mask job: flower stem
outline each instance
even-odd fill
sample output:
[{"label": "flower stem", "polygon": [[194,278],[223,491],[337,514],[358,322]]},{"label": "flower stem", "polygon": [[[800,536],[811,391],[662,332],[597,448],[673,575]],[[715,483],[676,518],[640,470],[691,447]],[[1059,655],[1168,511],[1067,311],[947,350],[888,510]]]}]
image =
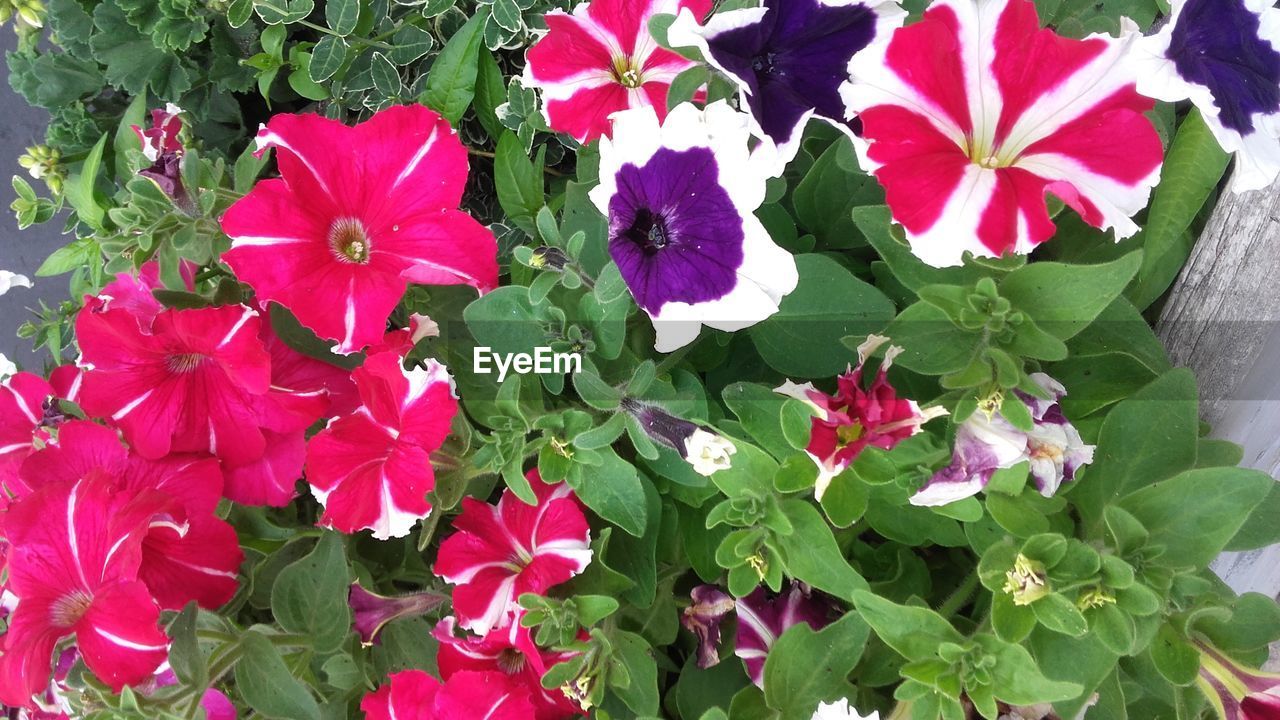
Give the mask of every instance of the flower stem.
[{"label": "flower stem", "polygon": [[975,568],[938,609],[939,614],[948,619],[963,607],[971,598],[978,585],[978,576]]}]

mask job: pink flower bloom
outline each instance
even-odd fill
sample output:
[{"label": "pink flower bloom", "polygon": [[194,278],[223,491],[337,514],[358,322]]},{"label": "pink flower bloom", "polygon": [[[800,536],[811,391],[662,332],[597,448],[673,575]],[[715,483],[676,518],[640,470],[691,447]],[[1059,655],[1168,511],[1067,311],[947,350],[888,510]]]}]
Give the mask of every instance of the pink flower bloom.
[{"label": "pink flower bloom", "polygon": [[348,355],[382,338],[387,320],[410,282],[429,284],[469,284],[484,292],[497,285],[496,241],[491,232],[458,208],[468,171],[466,151],[446,121],[423,106],[396,106],[379,112],[354,128],[316,115],[276,115],[258,134],[259,148],[275,147],[282,178],[262,181],[225,213],[221,225],[234,244],[221,258],[255,290],[260,301],[277,301],[322,338],[338,341],[337,351]]},{"label": "pink flower bloom", "polygon": [[53,393],[53,389],[41,377],[21,371],[0,383],[0,510],[7,502],[9,497],[25,493],[28,489],[18,476],[21,464],[34,450],[35,439],[48,436],[41,427],[45,411],[45,403]]},{"label": "pink flower bloom", "polygon": [[870,388],[864,389],[862,373],[867,360],[889,338],[871,334],[858,349],[859,363],[837,378],[837,395],[830,396],[818,390],[810,383],[799,385],[787,381],[775,391],[800,400],[810,406],[814,413],[810,439],[806,452],[818,466],[819,474],[815,488],[815,496],[820,500],[834,477],[844,471],[867,445],[889,450],[900,441],[919,432],[922,424],[945,413],[941,408],[922,409],[913,401],[899,397],[887,377],[887,371],[901,348],[890,346]]},{"label": "pink flower bloom", "polygon": [[325,508],[319,524],[347,533],[370,528],[377,539],[406,536],[415,523],[429,514],[431,507],[425,496],[435,485],[429,454],[440,447],[449,432],[458,405],[446,369],[434,361],[428,361],[426,367],[405,371],[400,354],[382,352],[369,357],[352,375],[363,403],[354,412],[330,421],[329,425],[307,443],[307,478],[313,493]]},{"label": "pink flower bloom", "polygon": [[507,676],[498,672],[460,672],[443,684],[421,670],[407,670],[390,675],[386,684],[363,698],[361,708],[367,720],[477,720],[529,720],[534,717],[534,709],[526,689],[513,684]]},{"label": "pink flower bloom", "polygon": [[454,585],[453,606],[462,627],[481,635],[514,622],[519,614],[518,597],[525,593],[544,594],[550,587],[566,581],[584,570],[591,560],[590,529],[573,491],[565,484],[550,485],[543,482],[534,469],[527,476],[539,502],[532,507],[505,489],[496,507],[472,498],[462,499],[463,512],[453,521],[457,532],[441,544],[434,570],[436,574]]},{"label": "pink flower bloom", "polygon": [[144,538],[153,522],[166,522],[165,507],[171,504],[162,494],[119,492],[109,478],[93,473],[80,480],[49,482],[14,504],[4,516],[3,531],[10,544],[7,589],[20,599],[3,637],[4,651],[0,658],[0,700],[9,705],[30,706],[32,694],[45,689],[50,673],[50,660],[57,641],[72,634],[88,668],[116,692],[151,675],[167,654],[167,638],[158,626],[159,610],[146,585],[137,578]]},{"label": "pink flower bloom", "polygon": [[78,367],[72,364],[57,366],[50,373],[48,382],[51,386],[55,397],[79,404],[79,394],[82,383],[83,371]]},{"label": "pink flower bloom", "polygon": [[128,308],[112,308],[109,300],[91,297],[77,318],[76,331],[82,353],[80,364],[87,370],[82,389],[83,407],[90,415],[107,418],[122,430],[127,441],[141,456],[157,460],[172,452],[207,452],[233,463],[247,462],[262,456],[265,446],[259,415],[262,398],[270,387],[270,360],[258,337],[258,314],[244,305],[162,311],[153,317],[148,330]]},{"label": "pink flower bloom", "polygon": [[174,455],[158,460],[148,460],[127,452],[114,431],[87,421],[70,421],[60,427],[56,443],[32,455],[22,466],[21,477],[34,488],[53,482],[71,482],[90,476],[109,479],[118,493],[150,494],[167,501],[171,521],[155,523],[144,533],[138,577],[163,609],[178,610],[194,599],[206,609],[216,609],[230,600],[239,586],[237,572],[243,557],[234,528],[214,514],[222,492],[222,475],[214,458]]},{"label": "pink flower bloom", "polygon": [[468,671],[501,672],[508,676],[514,684],[527,689],[535,707],[535,720],[561,720],[582,714],[578,705],[557,688],[549,690],[542,687],[541,679],[550,667],[570,659],[576,653],[544,651],[534,643],[529,629],[513,625],[512,633],[490,633],[484,637],[458,636],[454,617],[445,617],[435,628],[432,635],[440,642],[437,657],[440,675],[447,682],[456,674]]},{"label": "pink flower bloom", "polygon": [[1054,234],[1044,197],[1051,193],[1076,210],[1087,223],[1127,238],[1139,229],[1130,218],[1144,207],[1161,168],[1162,142],[1144,114],[1154,103],[1135,92],[1135,77],[1126,60],[1137,33],[1118,40],[1099,34],[1083,40],[1067,39],[1041,27],[1031,0],[937,0],[920,21],[897,30],[890,41],[857,53],[850,64],[851,83],[842,88],[849,114],[858,114],[864,128],[859,150],[864,165],[884,186],[894,219],[905,227],[914,254],[935,266],[958,265],[965,250],[984,257],[1027,252]]},{"label": "pink flower bloom", "polygon": [[542,89],[545,118],[552,130],[570,135],[583,144],[610,133],[609,115],[623,109],[653,106],[660,120],[667,114],[667,95],[673,79],[695,63],[658,46],[649,33],[648,22],[655,14],[675,14],[686,8],[698,19],[705,17],[711,8],[711,0],[594,0],[578,4],[571,15],[557,9],[544,15],[549,31],[528,51],[524,85]]}]

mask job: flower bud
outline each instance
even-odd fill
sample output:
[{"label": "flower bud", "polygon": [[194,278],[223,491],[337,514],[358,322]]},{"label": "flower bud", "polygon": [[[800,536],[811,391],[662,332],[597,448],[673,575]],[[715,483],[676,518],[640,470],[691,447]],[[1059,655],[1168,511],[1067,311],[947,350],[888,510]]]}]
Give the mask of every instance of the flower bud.
[{"label": "flower bud", "polygon": [[534,249],[529,262],[530,266],[536,269],[546,269],[556,271],[561,271],[567,263],[567,257],[560,249],[549,246],[542,246]]},{"label": "flower bud", "polygon": [[443,603],[445,597],[436,593],[426,592],[394,597],[383,596],[364,589],[359,583],[355,582],[350,587],[348,599],[353,615],[353,625],[360,637],[363,645],[368,646],[375,644],[379,633],[386,624],[396,619],[423,615]]}]

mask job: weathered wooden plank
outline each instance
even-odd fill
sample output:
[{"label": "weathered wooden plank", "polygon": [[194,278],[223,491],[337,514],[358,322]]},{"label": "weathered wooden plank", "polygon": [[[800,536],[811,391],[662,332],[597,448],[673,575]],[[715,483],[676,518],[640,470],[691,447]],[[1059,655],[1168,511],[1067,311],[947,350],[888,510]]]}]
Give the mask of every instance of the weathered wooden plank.
[{"label": "weathered wooden plank", "polygon": [[[1280,217],[1280,215],[1280,182],[1267,189],[1243,195],[1224,193],[1174,287],[1156,328],[1174,363],[1192,368],[1199,382],[1203,418],[1213,426],[1212,436],[1236,442],[1245,448],[1243,464],[1280,476]],[[1247,553],[1224,553],[1213,565],[1214,570],[1238,592],[1253,591],[1280,595],[1280,547]]]}]

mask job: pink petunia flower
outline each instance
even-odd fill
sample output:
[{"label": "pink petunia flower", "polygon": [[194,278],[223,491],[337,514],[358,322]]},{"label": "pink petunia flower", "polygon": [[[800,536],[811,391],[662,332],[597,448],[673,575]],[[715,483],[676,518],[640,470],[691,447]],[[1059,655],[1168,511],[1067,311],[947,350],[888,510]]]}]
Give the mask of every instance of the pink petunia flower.
[{"label": "pink petunia flower", "polygon": [[114,431],[88,421],[74,420],[60,426],[56,442],[35,453],[24,462],[20,473],[26,483],[36,488],[52,482],[73,482],[82,477],[98,477],[110,480],[118,493],[149,494],[167,501],[168,521],[152,523],[143,539],[138,576],[163,610],[178,610],[193,600],[206,609],[216,609],[230,600],[239,586],[237,572],[243,557],[234,528],[214,514],[222,494],[222,476],[216,459],[191,455],[174,455],[151,461],[128,452]]},{"label": "pink petunia flower", "polygon": [[648,30],[649,19],[658,14],[675,14],[686,8],[700,21],[711,10],[711,0],[595,0],[578,4],[571,15],[557,9],[544,15],[549,30],[528,52],[523,85],[543,90],[543,112],[550,128],[585,143],[610,134],[609,115],[621,110],[653,106],[660,120],[667,114],[667,95],[674,78],[695,63],[658,46]]},{"label": "pink petunia flower", "polygon": [[258,132],[259,148],[275,147],[282,178],[262,181],[225,213],[221,225],[234,244],[221,258],[255,291],[260,302],[279,302],[321,338],[337,341],[336,351],[349,355],[381,339],[388,319],[410,282],[429,284],[468,284],[484,292],[497,285],[496,241],[491,232],[458,208],[468,171],[466,151],[447,121],[423,106],[394,106],[353,127],[316,115],[277,115]]},{"label": "pink petunia flower", "polygon": [[138,577],[144,539],[152,523],[170,521],[165,510],[173,504],[158,492],[120,492],[110,478],[92,472],[82,479],[49,482],[15,503],[3,517],[3,534],[10,541],[7,589],[18,598],[18,606],[9,620],[0,657],[0,701],[12,706],[30,706],[31,696],[47,687],[53,650],[60,639],[73,635],[88,668],[115,691],[148,678],[166,657],[168,639],[158,626],[159,609],[146,585]]},{"label": "pink petunia flower", "polygon": [[459,672],[443,684],[422,670],[407,670],[390,675],[386,684],[363,698],[361,708],[367,720],[403,720],[409,718],[425,720],[529,720],[534,717],[534,709],[526,689],[515,684],[505,674],[498,672]]},{"label": "pink petunia flower", "polygon": [[506,674],[514,684],[527,688],[535,708],[534,720],[561,720],[583,714],[577,704],[558,688],[549,690],[541,686],[541,679],[549,668],[574,657],[576,653],[543,650],[535,644],[528,628],[513,626],[512,633],[490,633],[483,637],[457,635],[455,617],[446,617],[437,624],[432,634],[440,642],[437,659],[440,675],[446,682],[459,673],[468,671],[499,672]]},{"label": "pink petunia flower", "polygon": [[434,475],[429,456],[447,438],[457,407],[451,380],[442,364],[429,360],[424,368],[404,370],[400,354],[387,352],[371,355],[352,375],[362,403],[354,412],[335,419],[307,443],[306,457],[307,478],[314,496],[326,507],[319,523],[348,534],[371,528],[375,538],[404,537],[418,520],[427,516],[432,508],[425,495],[434,488]]},{"label": "pink petunia flower", "polygon": [[863,388],[863,368],[869,357],[888,341],[887,337],[870,335],[858,349],[859,364],[837,378],[838,391],[834,397],[817,390],[810,382],[800,385],[788,381],[774,391],[796,398],[809,405],[814,412],[809,443],[805,450],[818,466],[819,474],[815,488],[815,497],[821,500],[832,479],[845,470],[865,447],[873,446],[888,450],[902,440],[919,432],[924,422],[947,413],[943,408],[922,409],[913,401],[899,397],[887,377],[887,371],[901,348],[890,346],[870,388]]},{"label": "pink petunia flower", "polygon": [[169,102],[164,109],[151,109],[151,127],[145,130],[136,124],[130,126],[140,141],[143,154],[148,160],[155,162],[166,154],[181,154],[184,148],[179,138],[183,125],[180,116],[184,110]]},{"label": "pink petunia flower", "polygon": [[462,499],[463,512],[453,521],[457,532],[441,544],[434,570],[437,575],[454,585],[453,606],[461,626],[481,635],[514,622],[519,614],[518,597],[525,593],[543,594],[551,587],[566,581],[584,570],[591,560],[590,531],[586,518],[572,490],[565,484],[550,485],[543,482],[535,469],[526,474],[537,498],[537,505],[527,505],[507,489],[496,506],[471,498]]},{"label": "pink petunia flower", "polygon": [[48,437],[42,428],[46,402],[54,392],[48,383],[37,375],[20,371],[0,383],[0,510],[7,502],[9,497],[25,493],[28,489],[19,477],[19,469],[23,461],[34,451],[37,438]]},{"label": "pink petunia flower", "polygon": [[852,81],[842,88],[849,116],[858,114],[864,131],[857,145],[862,163],[884,187],[894,219],[904,226],[914,254],[934,266],[959,265],[965,250],[981,256],[1026,253],[1053,235],[1055,228],[1046,208],[1046,194],[1054,194],[1093,227],[1115,230],[1117,237],[1128,237],[1139,229],[1130,218],[1145,206],[1161,167],[1162,145],[1153,125],[1143,115],[1154,103],[1138,94],[1128,57],[1137,32],[1118,40],[1101,34],[1077,41],[1041,28],[1032,0],[937,0],[920,21],[897,30],[888,42],[872,46],[854,56],[849,67]]}]

